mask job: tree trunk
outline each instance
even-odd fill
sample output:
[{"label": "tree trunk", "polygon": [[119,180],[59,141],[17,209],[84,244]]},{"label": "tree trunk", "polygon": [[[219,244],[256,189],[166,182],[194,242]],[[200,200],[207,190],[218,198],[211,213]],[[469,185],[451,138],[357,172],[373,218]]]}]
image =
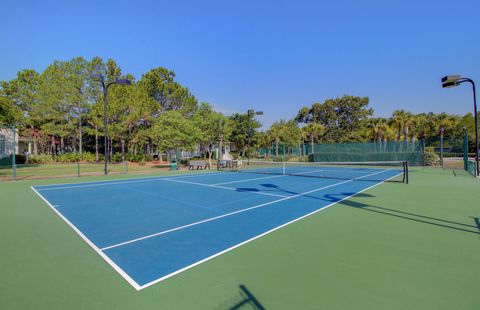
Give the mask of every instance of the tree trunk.
[{"label": "tree trunk", "polygon": [[83,159],[83,151],[82,134],[82,123],[81,112],[80,105],[78,105],[78,111],[79,117],[78,128],[79,132],[78,141],[79,148],[80,158]]},{"label": "tree trunk", "polygon": [[278,138],[276,138],[275,143],[276,153],[277,158],[278,156],[278,146],[279,142]]},{"label": "tree trunk", "polygon": [[209,162],[210,167],[212,164],[211,160],[212,154],[213,153],[210,147],[209,149],[208,147],[207,151]]},{"label": "tree trunk", "polygon": [[122,157],[122,161],[125,161],[125,140],[123,136],[120,141],[121,143],[121,149]]},{"label": "tree trunk", "polygon": [[51,137],[51,153],[53,159],[55,156],[55,138],[53,134]]},{"label": "tree trunk", "polygon": [[64,138],[62,135],[60,138],[60,149],[62,154],[65,153],[65,143]]},{"label": "tree trunk", "polygon": [[379,143],[380,144],[382,143],[382,139],[383,133],[380,129],[377,133],[377,140]]},{"label": "tree trunk", "polygon": [[109,161],[113,160],[112,159],[113,153],[113,138],[110,138],[109,141]]},{"label": "tree trunk", "polygon": [[38,155],[38,146],[37,137],[37,133],[33,125],[30,126],[32,132],[33,144],[33,151],[34,155]]},{"label": "tree trunk", "polygon": [[220,135],[219,140],[219,151],[218,158],[219,160],[223,160],[223,135]]},{"label": "tree trunk", "polygon": [[98,126],[99,125],[95,124],[95,158],[97,163],[99,160],[99,147],[98,143],[99,145],[98,136]]},{"label": "tree trunk", "polygon": [[402,128],[399,124],[397,132],[397,141],[400,141],[401,137],[401,130]]},{"label": "tree trunk", "polygon": [[311,138],[311,154],[315,153],[314,152],[314,137],[312,133]]}]

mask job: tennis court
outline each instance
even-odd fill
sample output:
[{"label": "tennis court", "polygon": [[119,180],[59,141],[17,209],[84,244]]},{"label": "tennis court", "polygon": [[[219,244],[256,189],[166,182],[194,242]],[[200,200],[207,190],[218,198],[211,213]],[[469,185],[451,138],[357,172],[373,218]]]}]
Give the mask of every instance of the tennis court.
[{"label": "tennis court", "polygon": [[[31,188],[104,259],[126,280],[137,290],[145,288],[289,224],[328,207],[388,180],[405,181],[405,167],[398,162],[348,166],[340,165],[265,163],[258,165],[254,162],[242,165],[230,164],[228,170],[210,173],[110,181],[40,186]],[[240,170],[248,173],[236,173]]]}]

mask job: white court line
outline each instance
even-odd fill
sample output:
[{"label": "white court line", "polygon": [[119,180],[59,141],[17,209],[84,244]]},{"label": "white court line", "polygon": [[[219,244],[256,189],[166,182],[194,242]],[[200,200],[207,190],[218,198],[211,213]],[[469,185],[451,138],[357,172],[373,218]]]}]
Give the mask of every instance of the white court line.
[{"label": "white court line", "polygon": [[332,184],[305,192],[290,196],[285,197],[280,199],[239,210],[221,215],[178,227],[137,238],[105,247],[100,249],[103,251],[114,248],[140,241],[183,229],[212,221],[230,216],[244,212],[260,208],[272,204],[302,196],[322,190],[340,185],[377,174],[387,171],[388,170],[384,170],[379,172],[374,173],[361,177]]},{"label": "white court line", "polygon": [[[31,185],[31,189],[58,215],[89,245],[132,286],[138,291],[162,281],[175,275],[221,255],[250,242],[286,226],[325,209],[336,204],[359,194],[369,189],[377,186],[401,174],[399,173],[385,180],[372,185],[351,195],[312,212],[281,225],[274,228],[261,234],[251,238],[215,254],[169,274],[145,284],[141,286],[137,283],[125,272],[117,265],[78,229],[56,209]],[[339,183],[334,184],[339,186]],[[357,179],[363,178],[361,176]],[[305,193],[301,194],[305,196]],[[381,171],[380,173],[385,171]]]},{"label": "white court line", "polygon": [[193,182],[166,178],[167,179],[163,179],[164,181],[175,182],[194,185],[223,189],[249,193],[261,195],[271,196],[278,197],[291,197],[289,196],[269,193],[258,191],[251,191],[244,189],[235,188],[220,186],[209,184]]},{"label": "white court line", "polygon": [[[107,186],[119,184],[124,184],[144,182],[150,182],[163,180],[166,178],[174,178],[179,179],[191,177],[211,175],[219,175],[225,172],[213,172],[211,173],[203,173],[184,175],[177,175],[179,176],[172,175],[157,177],[136,178],[128,180],[122,181],[121,180],[115,181],[108,181],[104,182],[100,181],[85,182],[77,183],[69,183],[73,185],[69,186],[48,187],[53,185],[46,185],[36,186],[36,189],[41,191],[50,190],[66,189],[79,188],[91,187],[102,186]],[[47,187],[43,189],[42,186]],[[60,183],[56,185],[61,185]]]},{"label": "white court line", "polygon": [[256,180],[267,179],[283,177],[288,176],[286,175],[274,175],[276,176],[262,177],[249,179],[241,180],[226,182],[211,184],[212,185],[216,186],[221,185],[237,183],[246,182]]},{"label": "white court line", "polygon": [[320,169],[322,170],[318,170],[308,171],[295,173],[289,174],[292,176],[303,174],[315,173],[316,172],[327,171],[329,170]]},{"label": "white court line", "polygon": [[[152,281],[141,286],[140,285],[140,289],[144,289],[155,284],[165,280],[180,273],[212,259],[235,249],[239,247],[284,227],[312,215],[324,210],[334,205],[368,190],[396,177],[402,173],[399,173],[385,180],[372,185],[353,194],[316,210],[295,219],[256,236],[242,242],[206,258],[178,270],[174,272]],[[390,171],[390,169],[382,171]]]},{"label": "white court line", "polygon": [[45,198],[31,185],[31,188],[50,208],[68,225],[90,246],[116,271],[131,285],[138,291],[142,287],[134,280],[122,269],[114,262],[104,253],[91,241],[72,223],[65,217]]},{"label": "white court line", "polygon": [[266,177],[262,177],[249,179],[233,181],[229,182],[225,182],[212,184],[213,185],[221,185],[238,183],[256,180],[267,179],[283,177],[289,176],[293,176],[303,174],[313,173],[321,171],[326,171],[324,170],[313,170],[315,171],[299,172],[300,173],[284,174]]}]

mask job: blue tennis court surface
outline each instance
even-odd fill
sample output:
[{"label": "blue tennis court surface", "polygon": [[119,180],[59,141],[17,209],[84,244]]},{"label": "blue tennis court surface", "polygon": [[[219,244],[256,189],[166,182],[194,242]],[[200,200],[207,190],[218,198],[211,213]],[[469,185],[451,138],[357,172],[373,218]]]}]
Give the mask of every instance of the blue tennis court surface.
[{"label": "blue tennis court surface", "polygon": [[33,187],[34,191],[115,269],[133,286],[138,290],[158,282],[245,243],[378,184],[402,173],[396,169],[366,169],[357,169],[354,179],[311,178],[286,175],[263,175],[247,173],[221,172],[138,179],[42,186]]}]

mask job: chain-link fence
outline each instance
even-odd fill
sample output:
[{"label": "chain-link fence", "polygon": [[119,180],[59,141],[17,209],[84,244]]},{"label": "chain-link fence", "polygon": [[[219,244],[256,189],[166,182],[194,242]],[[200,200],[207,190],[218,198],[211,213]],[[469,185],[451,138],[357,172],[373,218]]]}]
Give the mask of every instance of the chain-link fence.
[{"label": "chain-link fence", "polygon": [[398,142],[390,141],[385,142],[350,143],[345,143],[303,144],[290,146],[280,143],[273,143],[270,147],[260,149],[259,154],[262,157],[268,157],[284,159],[290,159],[294,157],[300,158],[306,161],[317,162],[342,162],[383,161],[408,161],[410,165],[424,165],[424,160],[423,156],[424,150],[424,146],[422,141],[402,141]]}]

